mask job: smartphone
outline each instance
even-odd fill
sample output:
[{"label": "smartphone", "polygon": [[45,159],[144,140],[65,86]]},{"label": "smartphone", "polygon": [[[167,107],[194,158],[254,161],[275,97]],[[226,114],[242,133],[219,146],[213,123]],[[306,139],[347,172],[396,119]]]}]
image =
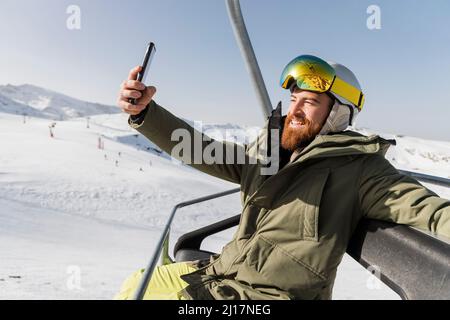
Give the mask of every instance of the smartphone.
[{"label": "smartphone", "polygon": [[[148,70],[156,50],[155,44],[151,41],[147,46],[146,50],[142,64],[142,69],[138,74],[137,80],[141,82],[145,81]],[[131,104],[136,105],[138,99],[130,98],[129,101]]]}]

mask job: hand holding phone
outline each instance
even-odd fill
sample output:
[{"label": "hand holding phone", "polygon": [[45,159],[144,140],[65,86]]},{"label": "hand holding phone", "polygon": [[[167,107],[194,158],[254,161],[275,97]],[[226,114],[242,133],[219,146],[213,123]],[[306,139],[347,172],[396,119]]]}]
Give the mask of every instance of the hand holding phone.
[{"label": "hand holding phone", "polygon": [[[139,72],[136,80],[140,82],[142,82],[146,80],[146,76],[150,65],[156,50],[155,44],[151,41],[147,46],[146,50],[142,64],[142,68],[140,72]],[[130,98],[129,103],[136,105],[138,99]]]},{"label": "hand holding phone", "polygon": [[155,52],[155,47],[154,43],[149,43],[141,66],[138,66],[131,69],[126,80],[122,82],[118,95],[117,104],[122,110],[124,112],[132,116],[140,114],[147,106],[151,101],[156,92],[156,88],[153,86],[147,86],[142,82],[146,80],[146,76],[152,59]]}]

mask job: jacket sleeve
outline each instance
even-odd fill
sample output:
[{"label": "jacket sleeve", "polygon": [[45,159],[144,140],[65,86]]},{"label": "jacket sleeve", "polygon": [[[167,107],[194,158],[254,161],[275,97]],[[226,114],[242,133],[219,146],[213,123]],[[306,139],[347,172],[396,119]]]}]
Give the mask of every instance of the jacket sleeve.
[{"label": "jacket sleeve", "polygon": [[383,220],[407,225],[432,232],[450,238],[450,201],[442,198],[422,185],[416,180],[408,176],[400,174],[381,154],[368,156],[365,160],[361,171],[359,190],[359,197],[361,210],[363,215],[369,218]]},{"label": "jacket sleeve", "polygon": [[129,117],[128,121],[129,125],[154,143],[169,155],[203,172],[216,177],[222,179],[239,184],[241,180],[242,168],[245,161],[245,150],[244,146],[228,142],[221,142],[210,138],[206,135],[196,130],[186,122],[180,119],[169,112],[152,100],[142,114],[134,117]]}]

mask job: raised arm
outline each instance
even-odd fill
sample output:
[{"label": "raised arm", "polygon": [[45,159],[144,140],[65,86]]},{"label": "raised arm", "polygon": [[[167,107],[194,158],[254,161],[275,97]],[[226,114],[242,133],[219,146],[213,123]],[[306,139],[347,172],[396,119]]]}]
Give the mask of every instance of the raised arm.
[{"label": "raised arm", "polygon": [[[119,93],[118,104],[121,109],[130,115],[129,120],[130,125],[170,155],[203,172],[234,183],[241,183],[242,166],[246,163],[244,146],[233,143],[217,141],[200,132],[159,105],[152,99],[157,89],[153,87],[146,87],[141,83],[135,80],[140,68],[138,67],[131,70],[127,80],[122,85]],[[138,98],[136,107],[128,102],[128,98]]]}]

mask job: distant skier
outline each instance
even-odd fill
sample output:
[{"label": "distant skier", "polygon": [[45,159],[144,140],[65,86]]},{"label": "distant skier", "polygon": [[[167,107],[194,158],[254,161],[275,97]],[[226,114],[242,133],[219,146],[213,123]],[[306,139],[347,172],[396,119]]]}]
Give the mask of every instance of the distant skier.
[{"label": "distant skier", "polygon": [[101,136],[99,136],[98,139],[98,143],[97,145],[98,149],[103,150],[104,150],[104,142]]},{"label": "distant skier", "polygon": [[53,138],[54,138],[54,129],[56,125],[56,123],[54,122],[50,124],[49,127],[50,137]]},{"label": "distant skier", "polygon": [[119,163],[118,160],[115,160],[115,165],[117,168]]},{"label": "distant skier", "polygon": [[[290,106],[286,116],[282,116],[281,103],[272,112],[260,137],[246,146],[212,140],[166,110],[153,100],[156,88],[147,86],[135,80],[141,67],[134,68],[120,90],[118,104],[129,116],[128,123],[170,155],[180,142],[170,139],[176,129],[190,133],[190,137],[200,136],[198,147],[194,145],[190,153],[172,153],[179,159],[205,173],[240,185],[243,208],[239,226],[230,242],[222,248],[222,252],[207,259],[159,266],[155,271],[145,294],[145,299],[212,299],[229,300],[252,299],[331,299],[338,266],[342,259],[354,230],[363,217],[405,224],[450,237],[450,201],[439,197],[414,179],[399,173],[384,157],[388,148],[396,142],[374,135],[366,136],[347,129],[362,109],[364,96],[356,76],[345,66],[335,63],[329,63],[317,57],[302,55],[288,63],[281,75],[280,87],[290,90]],[[142,274],[141,269],[126,280],[117,298],[128,299],[134,294]],[[203,160],[203,155],[212,145],[222,151],[219,161],[209,162]],[[261,150],[267,150],[269,145],[273,157],[271,162],[259,161]],[[138,98],[138,105],[130,105],[128,98]],[[244,161],[240,161],[237,154],[244,154]],[[264,173],[275,166],[276,172]]]}]

